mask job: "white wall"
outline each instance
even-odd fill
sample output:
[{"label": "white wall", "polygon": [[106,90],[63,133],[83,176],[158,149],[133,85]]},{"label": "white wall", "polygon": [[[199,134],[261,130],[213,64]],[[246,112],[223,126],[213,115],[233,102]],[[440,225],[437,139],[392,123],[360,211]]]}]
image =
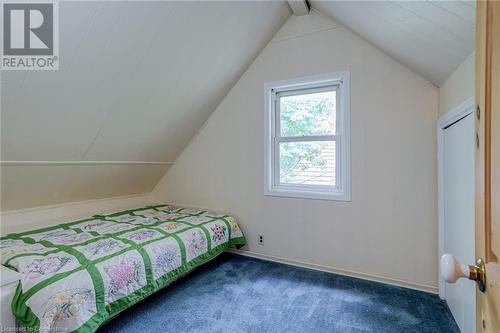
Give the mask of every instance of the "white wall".
[{"label": "white wall", "polygon": [[439,116],[441,117],[454,108],[461,104],[470,97],[474,96],[475,82],[475,52],[474,52],[466,58],[464,62],[457,67],[457,68],[440,87],[439,92]]},{"label": "white wall", "polygon": [[102,199],[125,195],[148,193],[154,188],[158,181],[168,169],[169,165],[161,164],[147,164],[147,162],[135,164],[95,163],[51,163],[37,162],[24,164],[24,163],[9,165],[0,165],[1,191],[1,213],[25,208],[76,202],[91,199]]},{"label": "white wall", "polygon": [[[435,291],[437,284],[437,246],[436,137],[435,128],[438,112],[438,89],[426,81],[328,18],[313,11],[311,15],[290,18],[240,79],[209,119],[201,131],[179,157],[153,192],[156,200],[229,211],[239,219],[248,240],[248,250],[253,252],[381,278],[392,279],[403,284]],[[352,202],[341,202],[273,197],[264,196],[263,85],[269,81],[340,71],[351,70],[352,160]],[[265,235],[265,247],[257,244],[257,234]]]}]

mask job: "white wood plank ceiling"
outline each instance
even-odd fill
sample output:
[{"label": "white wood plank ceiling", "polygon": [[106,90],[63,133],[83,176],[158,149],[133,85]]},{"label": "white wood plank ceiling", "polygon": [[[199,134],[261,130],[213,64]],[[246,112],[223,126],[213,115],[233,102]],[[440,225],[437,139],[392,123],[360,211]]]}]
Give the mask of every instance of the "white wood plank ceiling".
[{"label": "white wood plank ceiling", "polygon": [[321,1],[313,0],[309,2],[312,7],[318,9],[388,54],[439,87],[465,58],[473,52],[474,48],[475,22],[475,1]]}]

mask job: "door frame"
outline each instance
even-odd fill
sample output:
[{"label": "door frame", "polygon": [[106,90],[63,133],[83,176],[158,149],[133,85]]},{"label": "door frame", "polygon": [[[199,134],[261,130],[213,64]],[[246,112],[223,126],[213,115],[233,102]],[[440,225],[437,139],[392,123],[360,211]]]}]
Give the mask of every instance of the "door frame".
[{"label": "door frame", "polygon": [[463,118],[474,112],[475,106],[475,97],[472,96],[458,106],[454,108],[443,116],[438,119],[437,130],[437,159],[438,167],[437,171],[438,189],[438,262],[438,293],[440,298],[444,300],[445,298],[445,282],[441,274],[439,261],[444,252],[444,236],[445,232],[444,219],[444,150],[444,141],[445,129],[449,126]]}]

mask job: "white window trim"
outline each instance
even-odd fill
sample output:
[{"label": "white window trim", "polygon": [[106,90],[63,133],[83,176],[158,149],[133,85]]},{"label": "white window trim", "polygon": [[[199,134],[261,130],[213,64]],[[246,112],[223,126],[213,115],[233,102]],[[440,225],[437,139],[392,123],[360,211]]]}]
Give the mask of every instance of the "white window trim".
[{"label": "white window trim", "polygon": [[[270,196],[276,196],[315,199],[342,201],[351,201],[350,130],[350,74],[348,70],[335,73],[264,83],[265,136],[264,140],[265,162],[265,183],[264,194]],[[288,90],[296,91],[301,89],[322,88],[327,86],[338,86],[337,121],[336,125],[337,133],[329,139],[335,138],[337,156],[340,156],[340,167],[336,171],[336,178],[339,186],[335,188],[319,185],[306,185],[278,184],[279,178],[279,167],[274,167],[276,163],[275,130],[276,126],[275,121],[280,118],[275,115],[277,108],[274,108],[276,92],[282,93]],[[301,138],[301,141],[328,140],[328,136],[310,137]],[[281,142],[294,139],[280,138]]]}]

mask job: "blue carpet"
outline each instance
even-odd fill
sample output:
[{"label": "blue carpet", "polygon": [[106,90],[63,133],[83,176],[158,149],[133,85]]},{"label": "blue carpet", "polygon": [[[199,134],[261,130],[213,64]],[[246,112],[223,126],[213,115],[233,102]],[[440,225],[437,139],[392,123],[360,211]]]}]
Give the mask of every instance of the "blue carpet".
[{"label": "blue carpet", "polygon": [[333,274],[320,272],[229,254],[223,254],[216,259],[129,309],[100,329],[99,333],[180,332],[262,333],[266,332],[303,333],[340,332],[344,333],[363,332],[460,332],[445,303],[436,295]]}]

